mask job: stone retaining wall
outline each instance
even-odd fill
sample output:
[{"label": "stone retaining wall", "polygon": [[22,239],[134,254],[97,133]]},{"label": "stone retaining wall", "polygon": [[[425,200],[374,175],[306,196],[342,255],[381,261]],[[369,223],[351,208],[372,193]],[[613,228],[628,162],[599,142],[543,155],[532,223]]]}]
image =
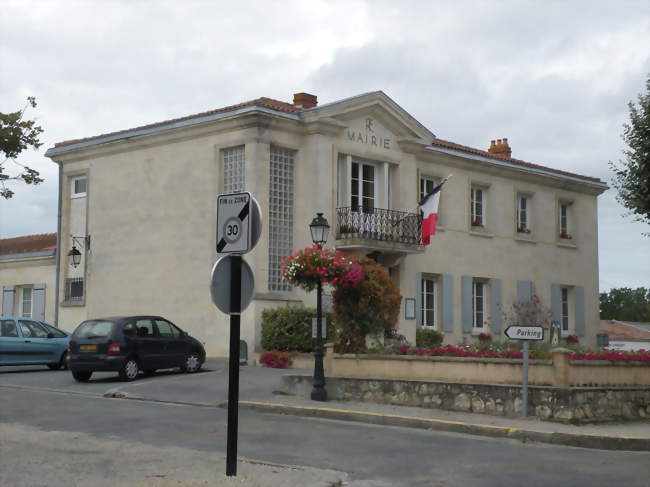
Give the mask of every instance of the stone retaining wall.
[{"label": "stone retaining wall", "polygon": [[[369,402],[394,405],[411,406],[481,413],[512,417],[520,416],[522,409],[521,386],[515,385],[457,383],[453,382],[430,382],[409,380],[369,379],[338,377],[327,377],[327,393],[330,399]],[[528,393],[529,401],[528,414],[544,420],[571,422],[650,418],[650,387],[619,387],[609,388],[587,387],[552,387],[530,386]],[[311,375],[285,375],[282,381],[282,388],[285,393],[309,397],[311,386]]]}]

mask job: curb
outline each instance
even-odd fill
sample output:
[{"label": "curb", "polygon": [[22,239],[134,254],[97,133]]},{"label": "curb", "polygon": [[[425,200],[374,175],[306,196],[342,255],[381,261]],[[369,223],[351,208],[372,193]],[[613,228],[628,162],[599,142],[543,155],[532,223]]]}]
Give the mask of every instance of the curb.
[{"label": "curb", "polygon": [[239,400],[239,407],[245,409],[261,412],[299,416],[352,421],[378,425],[406,427],[436,431],[442,431],[492,437],[516,439],[525,442],[531,441],[559,445],[595,449],[633,451],[650,451],[650,437],[636,437],[608,436],[574,433],[552,432],[488,425],[477,424],[426,418],[328,408],[323,408],[300,406],[291,406],[282,404]]}]

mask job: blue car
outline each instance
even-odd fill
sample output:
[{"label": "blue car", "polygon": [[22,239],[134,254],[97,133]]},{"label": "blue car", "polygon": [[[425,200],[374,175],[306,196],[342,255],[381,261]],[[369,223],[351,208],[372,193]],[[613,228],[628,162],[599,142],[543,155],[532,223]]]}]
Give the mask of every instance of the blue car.
[{"label": "blue car", "polygon": [[0,317],[0,366],[19,365],[36,365],[43,364],[54,370],[61,368],[67,368],[67,352],[70,335],[66,332],[40,321],[19,317]]}]

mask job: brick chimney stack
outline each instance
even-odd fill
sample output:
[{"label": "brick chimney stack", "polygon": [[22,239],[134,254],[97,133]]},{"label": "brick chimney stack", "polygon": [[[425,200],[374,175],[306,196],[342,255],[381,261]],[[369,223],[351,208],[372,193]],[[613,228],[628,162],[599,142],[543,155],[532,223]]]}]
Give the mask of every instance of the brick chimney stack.
[{"label": "brick chimney stack", "polygon": [[295,107],[305,109],[311,108],[317,106],[317,97],[318,96],[302,92],[304,93],[298,93],[294,94],[294,98],[293,103]]},{"label": "brick chimney stack", "polygon": [[505,156],[509,158],[511,157],[512,151],[508,143],[508,138],[492,140],[489,147],[487,151],[491,154]]}]

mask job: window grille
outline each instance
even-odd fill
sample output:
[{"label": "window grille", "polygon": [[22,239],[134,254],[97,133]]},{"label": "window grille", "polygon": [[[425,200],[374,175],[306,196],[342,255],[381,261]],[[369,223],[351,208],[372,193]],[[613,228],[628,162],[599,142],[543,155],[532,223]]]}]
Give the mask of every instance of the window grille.
[{"label": "window grille", "polygon": [[484,283],[480,281],[473,281],[473,329],[482,329],[484,326]]},{"label": "window grille", "polygon": [[65,301],[82,301],[84,297],[84,278],[67,278],[65,282]]},{"label": "window grille", "polygon": [[244,191],[245,185],[245,157],[244,146],[240,146],[238,147],[230,148],[223,150],[223,187],[224,193],[235,193]]},{"label": "window grille", "polygon": [[269,263],[268,286],[270,291],[286,291],[291,290],[291,286],[282,279],[280,265],[281,259],[291,254],[293,247],[293,236],[294,166],[294,151],[271,146],[270,157],[269,226]]},{"label": "window grille", "polygon": [[569,328],[569,290],[565,287],[561,287],[561,324],[563,332],[568,332]]}]

